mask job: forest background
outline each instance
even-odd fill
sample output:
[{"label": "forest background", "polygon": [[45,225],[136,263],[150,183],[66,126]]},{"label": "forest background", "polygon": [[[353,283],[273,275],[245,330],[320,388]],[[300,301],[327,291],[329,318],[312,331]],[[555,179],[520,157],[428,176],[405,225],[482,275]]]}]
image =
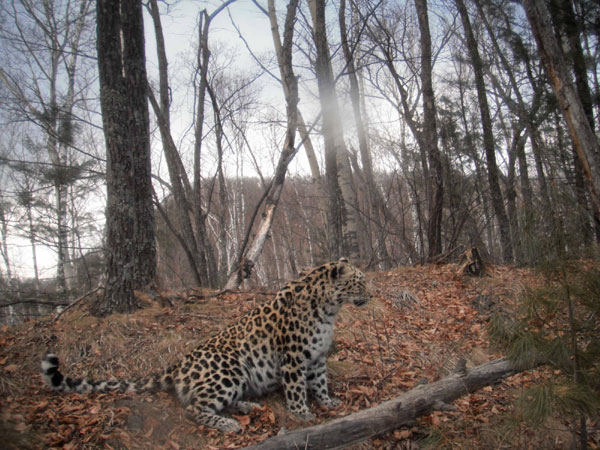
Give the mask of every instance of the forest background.
[{"label": "forest background", "polygon": [[[187,286],[236,287],[245,279],[252,284],[277,286],[308,266],[343,255],[369,269],[452,260],[468,247],[476,246],[487,261],[523,264],[569,255],[586,255],[600,239],[600,213],[593,184],[598,182],[598,141],[588,160],[562,110],[561,95],[532,31],[532,15],[548,20],[556,51],[592,132],[598,129],[600,107],[599,56],[600,46],[600,6],[590,0],[524,2],[544,9],[527,13],[521,3],[501,0],[381,1],[301,1],[292,22],[286,22],[286,5],[274,1],[144,2],[145,50],[149,86],[152,187],[159,283],[164,288]],[[107,233],[105,219],[107,170],[100,104],[95,1],[11,0],[0,5],[0,220],[1,288],[7,299],[36,297],[42,291],[74,296],[94,288],[104,271]],[[284,75],[286,32],[289,40],[291,74]],[[294,125],[290,148],[290,105],[297,105]],[[292,79],[297,81],[297,100],[293,94]]]}]

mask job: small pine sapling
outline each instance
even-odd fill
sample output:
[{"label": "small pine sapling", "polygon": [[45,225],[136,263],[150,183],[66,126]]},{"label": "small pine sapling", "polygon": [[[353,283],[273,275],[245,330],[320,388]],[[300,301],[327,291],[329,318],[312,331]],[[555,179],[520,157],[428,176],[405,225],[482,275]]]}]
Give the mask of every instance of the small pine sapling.
[{"label": "small pine sapling", "polygon": [[490,340],[505,349],[509,358],[522,369],[544,364],[552,368],[553,377],[529,389],[517,400],[516,407],[522,419],[534,426],[542,426],[551,414],[557,414],[568,423],[580,448],[587,448],[588,420],[597,420],[600,410],[600,271],[592,263],[563,260],[545,264],[540,270],[544,283],[541,287],[527,289],[521,299],[520,309],[514,317],[497,314],[492,317],[490,324]]}]

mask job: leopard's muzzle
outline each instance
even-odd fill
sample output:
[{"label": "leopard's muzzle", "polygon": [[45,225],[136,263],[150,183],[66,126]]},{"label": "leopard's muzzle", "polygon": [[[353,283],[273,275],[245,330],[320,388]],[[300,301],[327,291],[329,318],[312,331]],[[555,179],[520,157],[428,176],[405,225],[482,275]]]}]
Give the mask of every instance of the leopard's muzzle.
[{"label": "leopard's muzzle", "polygon": [[353,304],[356,306],[360,307],[365,305],[370,300],[371,296],[370,294],[366,294],[368,295],[363,295],[355,297],[353,300]]}]

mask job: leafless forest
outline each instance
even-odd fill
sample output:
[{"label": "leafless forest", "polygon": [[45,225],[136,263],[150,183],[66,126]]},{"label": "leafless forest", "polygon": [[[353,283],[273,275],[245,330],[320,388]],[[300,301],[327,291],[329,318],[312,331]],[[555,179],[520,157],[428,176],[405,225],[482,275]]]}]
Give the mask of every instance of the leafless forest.
[{"label": "leafless forest", "polygon": [[[466,248],[477,247],[486,261],[527,265],[553,257],[590,254],[600,239],[600,158],[597,134],[600,123],[600,5],[594,0],[454,0],[368,1],[364,0],[250,1],[147,1],[119,10],[119,2],[82,0],[5,0],[0,7],[0,254],[0,287],[7,302],[56,297],[63,303],[104,283],[106,301],[96,309],[100,315],[119,308],[125,293],[153,281],[162,287],[235,288],[245,283],[274,286],[296,275],[301,268],[344,255],[368,269],[456,260]],[[191,33],[182,35],[177,23],[185,17]]]}]

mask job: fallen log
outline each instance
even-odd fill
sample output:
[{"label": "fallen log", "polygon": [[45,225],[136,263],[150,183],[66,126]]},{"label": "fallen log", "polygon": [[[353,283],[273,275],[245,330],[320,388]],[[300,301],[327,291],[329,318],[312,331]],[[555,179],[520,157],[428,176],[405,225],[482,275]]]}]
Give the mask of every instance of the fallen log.
[{"label": "fallen log", "polygon": [[448,403],[464,395],[500,381],[521,371],[506,359],[498,359],[470,369],[459,364],[456,372],[446,378],[430,384],[420,385],[400,396],[368,409],[322,424],[290,432],[270,438],[254,446],[246,447],[246,450],[295,449],[333,449],[359,443],[406,425],[413,424],[416,418],[433,412],[431,411],[451,408]]}]

